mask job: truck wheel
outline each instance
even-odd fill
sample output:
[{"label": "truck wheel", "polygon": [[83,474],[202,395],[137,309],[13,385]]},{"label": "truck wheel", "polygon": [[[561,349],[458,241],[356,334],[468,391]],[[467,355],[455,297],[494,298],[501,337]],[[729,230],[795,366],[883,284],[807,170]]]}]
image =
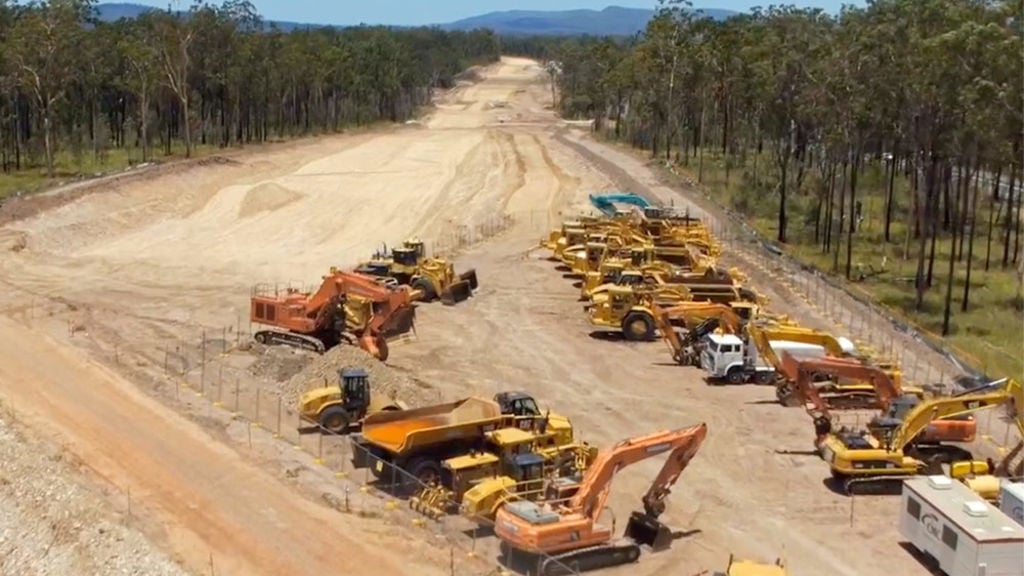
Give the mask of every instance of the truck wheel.
[{"label": "truck wheel", "polygon": [[655,330],[654,324],[652,319],[649,315],[639,312],[631,312],[622,320],[622,331],[626,340],[631,341],[645,341],[653,339]]},{"label": "truck wheel", "polygon": [[726,379],[730,384],[736,385],[744,383],[745,379],[745,374],[743,369],[739,367],[733,367],[727,372]]},{"label": "truck wheel", "polygon": [[767,385],[772,384],[775,378],[776,373],[773,371],[758,371],[755,375],[755,383],[759,385]]},{"label": "truck wheel", "polygon": [[398,487],[402,492],[411,494],[417,493],[425,486],[429,486],[433,484],[441,485],[441,468],[439,462],[427,457],[419,457],[411,460],[401,467],[405,473],[400,475],[397,479]]},{"label": "truck wheel", "polygon": [[350,417],[346,410],[339,406],[334,406],[326,409],[322,412],[319,418],[319,423],[322,428],[334,434],[344,434],[348,430],[350,422]]},{"label": "truck wheel", "polygon": [[423,302],[431,302],[437,298],[437,294],[432,285],[426,278],[418,278],[412,282],[411,287],[415,290],[421,291],[423,294]]}]

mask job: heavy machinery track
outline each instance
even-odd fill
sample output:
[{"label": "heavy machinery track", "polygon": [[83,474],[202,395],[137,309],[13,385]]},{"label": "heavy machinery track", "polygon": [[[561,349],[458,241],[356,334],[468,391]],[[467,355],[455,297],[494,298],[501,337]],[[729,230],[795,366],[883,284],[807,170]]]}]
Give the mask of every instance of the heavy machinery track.
[{"label": "heavy machinery track", "polygon": [[286,345],[315,352],[321,354],[325,353],[328,347],[319,339],[312,337],[294,333],[289,333],[273,330],[263,330],[255,333],[254,338],[258,343],[266,345]]},{"label": "heavy machinery track", "polygon": [[641,553],[640,546],[633,542],[621,542],[612,544],[587,548],[548,557],[541,564],[539,576],[563,576],[636,562],[639,558]]}]

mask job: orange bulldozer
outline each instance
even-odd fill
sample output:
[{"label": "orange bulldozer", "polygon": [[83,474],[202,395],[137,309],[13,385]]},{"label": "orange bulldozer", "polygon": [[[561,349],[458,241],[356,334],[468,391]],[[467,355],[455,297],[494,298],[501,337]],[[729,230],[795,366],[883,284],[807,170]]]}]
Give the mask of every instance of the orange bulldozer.
[{"label": "orange bulldozer", "polygon": [[332,269],[315,292],[302,292],[291,288],[283,291],[255,289],[251,298],[250,321],[270,328],[254,333],[255,340],[263,344],[284,344],[321,353],[343,342],[352,342],[381,361],[388,358],[388,339],[414,330],[415,309],[411,289],[407,286],[385,285],[373,277],[354,272]]}]

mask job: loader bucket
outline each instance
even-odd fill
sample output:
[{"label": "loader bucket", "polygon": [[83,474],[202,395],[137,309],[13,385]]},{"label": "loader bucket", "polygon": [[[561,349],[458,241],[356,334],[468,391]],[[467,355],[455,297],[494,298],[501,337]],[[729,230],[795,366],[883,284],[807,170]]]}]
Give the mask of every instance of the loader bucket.
[{"label": "loader bucket", "polygon": [[459,280],[468,282],[471,289],[474,290],[478,289],[478,282],[477,275],[475,269],[471,269],[459,275]]},{"label": "loader bucket", "polygon": [[635,511],[630,516],[624,535],[640,545],[648,545],[655,552],[667,549],[672,545],[673,535],[670,529],[657,519],[643,512]]},{"label": "loader bucket", "polygon": [[465,280],[461,280],[450,285],[440,294],[440,299],[443,304],[448,305],[452,305],[466,300],[472,296],[472,290],[470,282]]}]

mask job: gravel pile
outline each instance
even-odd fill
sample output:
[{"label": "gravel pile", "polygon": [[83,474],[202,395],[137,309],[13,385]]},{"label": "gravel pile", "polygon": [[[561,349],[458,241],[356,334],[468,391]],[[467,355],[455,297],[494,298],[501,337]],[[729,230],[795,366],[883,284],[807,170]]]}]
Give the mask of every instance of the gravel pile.
[{"label": "gravel pile", "polygon": [[119,517],[116,502],[109,502],[94,491],[84,478],[79,479],[68,460],[73,458],[45,445],[28,440],[4,420],[0,419],[0,512],[0,574],[23,575],[60,575],[83,574],[93,575],[186,576],[187,572],[149,542],[143,534]]},{"label": "gravel pile", "polygon": [[322,355],[314,357],[304,368],[281,385],[281,392],[286,400],[294,402],[303,391],[324,385],[325,380],[332,384],[337,382],[339,369],[348,366],[365,368],[369,374],[371,388],[374,394],[389,396],[402,401],[411,407],[416,407],[434,404],[442,401],[438,392],[433,386],[417,378],[410,373],[382,363],[358,347],[342,345],[333,348]]}]

